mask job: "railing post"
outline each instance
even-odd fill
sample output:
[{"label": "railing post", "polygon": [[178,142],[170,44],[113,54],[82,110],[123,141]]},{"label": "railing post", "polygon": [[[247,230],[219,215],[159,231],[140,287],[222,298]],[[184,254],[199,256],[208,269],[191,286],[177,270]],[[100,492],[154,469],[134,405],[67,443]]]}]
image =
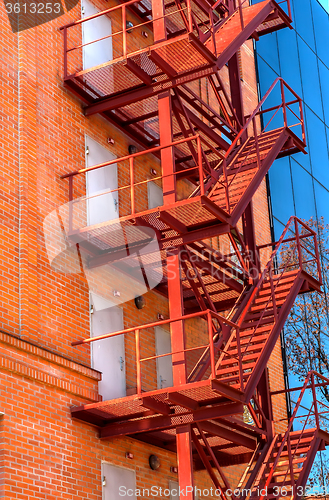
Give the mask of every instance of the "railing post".
[{"label": "railing post", "polygon": [[211,375],[214,380],[216,377],[215,356],[214,343],[213,336],[212,319],[210,311],[208,311],[207,316],[207,320],[209,339],[210,358],[211,362]]},{"label": "railing post", "polygon": [[301,122],[302,132],[302,138],[305,145],[306,143],[306,139],[305,124],[304,120],[303,105],[302,101],[299,97],[299,109]]},{"label": "railing post", "polygon": [[299,235],[298,222],[296,218],[295,219],[295,225],[296,241],[298,256],[298,260],[300,269],[302,270],[303,268],[302,256],[301,251],[300,240]]},{"label": "railing post", "polygon": [[312,394],[313,398],[314,406],[315,419],[317,428],[318,430],[320,428],[319,417],[317,399],[315,386],[315,382],[314,373],[312,372],[311,376]]},{"label": "railing post", "polygon": [[198,159],[199,178],[200,182],[200,192],[201,196],[204,196],[205,193],[204,188],[203,167],[202,164],[202,154],[201,139],[199,135],[197,138]]},{"label": "railing post", "polygon": [[125,5],[122,5],[122,22],[123,40],[123,56],[126,57],[127,53],[127,35],[126,16],[126,9]]},{"label": "railing post", "polygon": [[67,63],[68,59],[67,50],[67,29],[68,28],[64,27],[63,38],[64,36],[64,80],[66,79],[68,72]]},{"label": "railing post", "polygon": [[213,47],[213,51],[216,56],[217,56],[217,49],[215,33],[214,28],[214,15],[213,10],[214,9],[210,8],[209,13],[209,22],[212,39]]},{"label": "railing post", "polygon": [[256,124],[256,120],[255,115],[252,120],[253,122],[253,131],[255,139],[256,151],[257,156],[257,160],[258,170],[260,167],[260,157],[259,144],[257,130]]},{"label": "railing post", "polygon": [[230,206],[229,193],[229,189],[227,173],[227,161],[225,157],[223,160],[223,172],[224,184],[225,192],[226,204],[227,212],[230,213]]},{"label": "railing post", "polygon": [[188,21],[189,31],[190,33],[193,32],[192,12],[191,9],[191,0],[187,0],[187,11]]},{"label": "railing post", "polygon": [[315,233],[313,237],[314,238],[314,242],[315,252],[317,263],[318,279],[321,284],[322,284],[322,274],[320,260],[317,238],[316,234]]},{"label": "railing post", "polygon": [[239,9],[240,19],[241,27],[243,31],[244,28],[243,11],[242,7],[241,0],[238,0]]},{"label": "railing post", "polygon": [[139,396],[142,392],[141,373],[140,348],[140,330],[136,328],[135,332],[136,352],[136,367],[137,387],[137,393]]},{"label": "railing post", "polygon": [[[292,452],[291,445],[290,434],[288,434],[287,441],[287,448],[289,464],[288,468],[290,469],[290,482],[293,487],[295,483],[294,478],[293,469]],[[286,472],[284,480],[286,479],[287,474]]]},{"label": "railing post", "polygon": [[278,317],[276,300],[274,287],[273,280],[272,264],[271,262],[270,273],[270,282],[272,299],[273,309],[275,321],[277,322]]},{"label": "railing post", "polygon": [[132,156],[130,159],[129,157],[130,174],[131,194],[131,213],[132,215],[135,214],[135,200],[134,181],[134,159]]},{"label": "railing post", "polygon": [[282,79],[280,79],[281,97],[282,101],[282,105],[284,122],[284,126],[288,128],[287,119],[286,104],[285,99],[284,84]]},{"label": "railing post", "polygon": [[244,389],[243,372],[242,355],[241,348],[240,331],[238,327],[236,327],[237,348],[238,352],[239,368],[240,388],[241,391],[245,390]]}]

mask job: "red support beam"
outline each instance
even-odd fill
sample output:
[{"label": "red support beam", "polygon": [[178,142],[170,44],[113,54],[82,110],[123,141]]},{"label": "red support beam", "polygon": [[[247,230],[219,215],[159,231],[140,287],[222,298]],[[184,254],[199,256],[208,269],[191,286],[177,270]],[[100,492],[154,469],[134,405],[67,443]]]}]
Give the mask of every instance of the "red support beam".
[{"label": "red support beam", "polygon": [[[179,468],[179,485],[186,493],[186,500],[194,500],[194,490],[191,430],[190,425],[186,425],[176,430],[177,457]],[[176,248],[167,253],[168,288],[169,308],[170,318],[173,319],[184,316],[183,293],[181,279],[179,248]],[[171,343],[172,351],[177,353],[172,355],[173,371],[173,380],[174,386],[179,386],[187,383],[186,356],[184,349],[186,348],[185,339],[184,325],[183,321],[177,321],[171,325]],[[161,160],[163,179],[163,192],[164,206],[175,203],[176,199],[176,176],[173,175],[175,171],[174,151],[172,147],[161,150]],[[160,145],[164,146],[173,142],[172,106],[170,91],[159,96],[158,102],[159,116]]]}]

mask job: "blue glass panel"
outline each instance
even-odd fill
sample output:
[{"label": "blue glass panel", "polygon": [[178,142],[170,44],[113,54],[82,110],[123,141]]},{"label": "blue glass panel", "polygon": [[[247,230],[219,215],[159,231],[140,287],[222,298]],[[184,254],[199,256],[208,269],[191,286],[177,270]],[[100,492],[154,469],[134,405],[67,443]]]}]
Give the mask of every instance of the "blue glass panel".
[{"label": "blue glass panel", "polygon": [[273,216],[285,223],[294,212],[293,194],[292,187],[290,165],[290,159],[287,157],[276,160],[269,170],[269,175],[270,191]]},{"label": "blue glass panel", "polygon": [[328,49],[329,45],[329,16],[324,10],[318,3],[318,2],[313,0],[312,5],[313,17],[314,29],[316,45],[316,50],[319,58],[329,67],[329,53]]},{"label": "blue glass panel", "polygon": [[[275,80],[278,76],[264,61],[262,58],[258,57],[258,67],[260,78],[260,93],[263,98]],[[281,85],[277,84],[264,103],[263,110],[276,106],[281,104],[281,97],[280,86]],[[268,130],[277,128],[282,126],[282,113],[280,114],[278,112],[273,119],[270,124]],[[271,118],[276,112],[271,112],[269,113],[265,113],[263,116],[264,125],[266,126]]]},{"label": "blue glass panel", "polygon": [[[320,60],[319,63],[319,69],[320,79],[321,89],[322,99],[324,111],[324,116],[325,122],[329,127],[329,70]],[[329,44],[328,42],[328,46],[329,48]],[[329,49],[328,52],[329,54]]]},{"label": "blue glass panel", "polygon": [[329,223],[329,191],[322,186],[316,181],[314,181],[314,185],[316,201],[317,213],[318,217],[324,217],[326,223]]},{"label": "blue glass panel", "polygon": [[298,43],[303,90],[303,97],[305,102],[319,117],[323,119],[323,113],[319,81],[319,77],[317,59],[315,55],[300,37],[298,37]]},{"label": "blue glass panel", "polygon": [[293,189],[295,201],[296,215],[300,218],[307,220],[311,217],[315,217],[316,212],[315,209],[315,204],[313,188],[313,180],[310,174],[306,171],[296,162],[292,158],[291,162],[291,166],[293,182]]},{"label": "blue glass panel", "polygon": [[321,182],[325,187],[329,188],[329,162],[327,140],[324,124],[309,109],[306,109],[306,124],[309,150],[313,176]]},{"label": "blue glass panel", "polygon": [[257,54],[263,58],[274,71],[278,74],[280,73],[279,64],[278,50],[277,45],[277,33],[273,33],[260,37],[260,40],[256,44],[256,48]]},{"label": "blue glass panel", "polygon": [[[303,104],[303,108],[304,120],[306,132],[306,144],[307,144],[306,148],[307,154],[302,153],[302,152],[294,154],[292,157],[295,160],[308,171],[311,172],[311,167],[309,151],[309,142],[307,133],[306,120],[306,111],[307,107]],[[296,134],[299,136],[299,133]]]},{"label": "blue glass panel", "polygon": [[275,218],[273,220],[274,233],[274,237],[275,241],[278,241],[283,231],[288,220],[283,222],[279,221]]},{"label": "blue glass panel", "polygon": [[293,0],[294,22],[294,26],[296,30],[300,35],[313,50],[315,50],[314,33],[313,34],[312,16],[310,2],[310,0]]},{"label": "blue glass panel", "polygon": [[278,41],[280,65],[282,78],[291,86],[296,93],[302,96],[301,78],[297,45],[297,37],[295,31],[287,29],[284,29],[277,33]]}]

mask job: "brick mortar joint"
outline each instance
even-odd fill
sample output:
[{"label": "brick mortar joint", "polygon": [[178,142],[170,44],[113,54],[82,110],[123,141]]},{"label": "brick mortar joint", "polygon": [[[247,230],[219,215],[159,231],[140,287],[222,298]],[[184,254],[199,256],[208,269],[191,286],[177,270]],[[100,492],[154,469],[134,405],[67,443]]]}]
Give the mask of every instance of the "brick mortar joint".
[{"label": "brick mortar joint", "polygon": [[27,352],[37,357],[42,358],[54,364],[78,373],[93,380],[101,381],[101,375],[98,371],[70,360],[57,353],[53,353],[41,347],[20,338],[14,335],[1,331],[0,332],[0,341],[22,351]]},{"label": "brick mortar joint", "polygon": [[15,373],[27,378],[49,386],[55,387],[61,390],[92,401],[98,402],[100,399],[98,392],[91,389],[87,389],[47,373],[37,368],[31,368],[25,364],[6,356],[0,355],[0,369],[8,371],[11,373]]}]

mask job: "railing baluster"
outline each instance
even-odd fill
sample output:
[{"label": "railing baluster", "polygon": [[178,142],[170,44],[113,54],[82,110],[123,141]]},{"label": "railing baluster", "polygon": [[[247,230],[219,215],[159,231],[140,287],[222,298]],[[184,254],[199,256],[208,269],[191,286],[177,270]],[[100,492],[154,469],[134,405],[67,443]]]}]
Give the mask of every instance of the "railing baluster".
[{"label": "railing baluster", "polygon": [[244,29],[244,25],[243,12],[241,1],[242,0],[238,0],[239,11],[241,27],[242,31]]},{"label": "railing baluster", "polygon": [[127,55],[127,35],[126,16],[126,6],[124,5],[122,5],[122,23],[123,41],[123,56],[126,57]]},{"label": "railing baluster", "polygon": [[244,390],[243,371],[243,366],[242,362],[243,360],[243,356],[241,350],[241,346],[240,331],[238,327],[237,326],[235,330],[236,332],[237,345],[238,355],[239,373],[240,383],[240,390],[242,391]]},{"label": "railing baluster", "polygon": [[312,373],[311,377],[312,393],[314,404],[314,410],[315,418],[317,429],[320,429],[319,417],[317,399],[316,395],[315,382],[314,373]]},{"label": "railing baluster", "polygon": [[298,260],[300,269],[302,270],[303,268],[303,262],[302,258],[300,241],[299,234],[298,222],[296,218],[295,219],[295,225],[296,241],[298,256]]},{"label": "railing baluster", "polygon": [[198,158],[199,178],[200,184],[200,192],[201,196],[204,196],[205,192],[204,187],[203,170],[202,161],[202,151],[201,140],[200,136],[197,136],[197,140]]},{"label": "railing baluster", "polygon": [[190,33],[193,32],[193,24],[192,15],[191,4],[191,0],[187,0],[187,9],[188,21],[189,31]]},{"label": "railing baluster", "polygon": [[134,159],[132,156],[131,158],[129,158],[130,171],[130,175],[131,195],[131,214],[135,214],[135,198],[134,179]]},{"label": "railing baluster", "polygon": [[255,140],[257,159],[257,164],[259,170],[260,168],[260,154],[258,136],[256,123],[256,119],[254,115],[252,122],[253,120],[253,131]]},{"label": "railing baluster", "polygon": [[287,127],[288,127],[287,120],[287,115],[285,98],[284,83],[282,79],[280,81],[281,94],[282,104],[284,122],[284,126]]},{"label": "railing baluster", "polygon": [[141,363],[140,358],[141,360],[140,353],[140,330],[136,328],[135,332],[136,352],[136,367],[137,387],[137,393],[139,396],[142,392],[141,371]]},{"label": "railing baluster", "polygon": [[207,316],[207,320],[209,339],[210,358],[211,362],[211,370],[212,378],[214,379],[216,378],[215,357],[214,343],[213,336],[213,328],[212,319],[210,311],[208,311]]}]

